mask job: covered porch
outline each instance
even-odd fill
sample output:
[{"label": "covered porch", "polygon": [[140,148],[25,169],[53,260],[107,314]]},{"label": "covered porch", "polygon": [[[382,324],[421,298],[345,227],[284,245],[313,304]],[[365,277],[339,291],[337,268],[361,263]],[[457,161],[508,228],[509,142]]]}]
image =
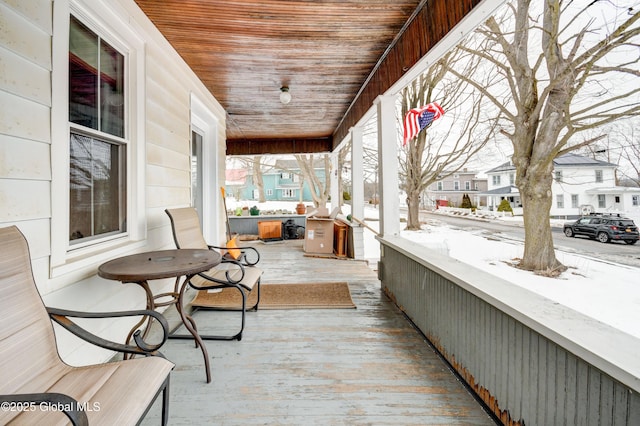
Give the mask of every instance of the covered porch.
[{"label": "covered porch", "polygon": [[[254,243],[263,256],[260,264],[265,270],[263,283],[302,283],[347,281],[356,309],[260,310],[247,314],[247,324],[241,342],[206,342],[211,361],[212,383],[206,384],[201,353],[188,340],[169,340],[162,350],[166,357],[177,364],[171,378],[170,424],[218,424],[233,425],[256,424],[316,424],[320,425],[355,424],[445,424],[490,425],[495,423],[483,407],[436,353],[420,333],[382,291],[375,266],[362,261],[330,259],[303,255],[302,240],[288,240],[281,243]],[[202,311],[195,314],[200,329],[219,328],[230,322],[237,323],[237,313]],[[156,404],[143,423],[152,425],[159,423],[160,405]]]}]

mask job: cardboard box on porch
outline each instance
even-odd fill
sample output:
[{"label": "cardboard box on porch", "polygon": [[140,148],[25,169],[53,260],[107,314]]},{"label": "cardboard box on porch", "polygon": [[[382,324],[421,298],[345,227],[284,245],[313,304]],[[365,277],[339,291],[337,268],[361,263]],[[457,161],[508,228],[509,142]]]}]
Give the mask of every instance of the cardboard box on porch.
[{"label": "cardboard box on porch", "polygon": [[333,226],[335,215],[337,215],[337,211],[332,212],[330,216],[326,208],[320,207],[309,213],[306,219],[305,230],[304,251],[308,253],[328,254],[332,254],[334,249],[333,245],[334,231]]},{"label": "cardboard box on porch", "polygon": [[329,254],[333,253],[333,219],[329,218],[307,217],[306,221],[305,230],[304,251],[310,253]]}]

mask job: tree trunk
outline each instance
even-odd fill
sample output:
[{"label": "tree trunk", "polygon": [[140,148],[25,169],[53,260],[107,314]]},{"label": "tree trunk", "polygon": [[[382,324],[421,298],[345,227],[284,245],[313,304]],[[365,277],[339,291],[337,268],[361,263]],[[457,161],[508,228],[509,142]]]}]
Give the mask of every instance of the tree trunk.
[{"label": "tree trunk", "polygon": [[258,201],[263,204],[266,201],[265,196],[263,177],[261,166],[261,156],[255,156],[253,160],[252,175],[254,184],[258,192]]},{"label": "tree trunk", "polygon": [[420,193],[419,191],[411,191],[407,196],[408,213],[407,220],[407,230],[420,230],[421,228],[420,220],[419,215]]},{"label": "tree trunk", "polygon": [[521,269],[536,271],[545,275],[554,276],[568,269],[558,261],[555,254],[552,233],[549,221],[549,215],[552,203],[551,184],[552,178],[552,166],[545,167],[530,167],[526,177],[522,177],[518,185],[523,205],[525,236],[525,244],[523,257],[519,265]]}]

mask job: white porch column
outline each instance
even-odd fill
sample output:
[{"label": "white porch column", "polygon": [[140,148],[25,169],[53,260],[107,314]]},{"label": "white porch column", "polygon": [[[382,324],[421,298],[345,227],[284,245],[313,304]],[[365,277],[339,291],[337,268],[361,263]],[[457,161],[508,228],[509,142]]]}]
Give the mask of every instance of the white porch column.
[{"label": "white porch column", "polygon": [[[363,160],[364,156],[363,145],[363,128],[358,126],[350,128],[351,140],[351,179],[352,183],[351,200],[351,212],[353,216],[364,221],[364,179]],[[357,259],[364,259],[364,228],[359,226],[353,226],[354,256]],[[351,222],[355,225],[357,222]]]},{"label": "white porch column", "polygon": [[331,201],[331,207],[330,212],[339,207],[340,196],[339,179],[338,179],[340,171],[339,166],[338,152],[334,152],[330,154],[331,172],[331,177],[330,181],[331,187],[330,191]]},{"label": "white porch column", "polygon": [[396,127],[395,96],[387,95],[382,95],[376,98],[378,127],[378,154],[380,205],[380,235],[385,236],[399,235],[400,231],[399,210],[399,185],[397,151],[398,136]]}]

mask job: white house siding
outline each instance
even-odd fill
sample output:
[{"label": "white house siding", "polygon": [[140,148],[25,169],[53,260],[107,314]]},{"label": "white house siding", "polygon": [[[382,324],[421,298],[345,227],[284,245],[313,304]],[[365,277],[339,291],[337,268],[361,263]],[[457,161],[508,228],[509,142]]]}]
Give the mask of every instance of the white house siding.
[{"label": "white house siding", "polygon": [[[552,184],[552,189],[553,197],[550,215],[559,217],[566,216],[575,216],[581,214],[581,206],[589,205],[594,207],[594,211],[603,212],[608,208],[599,208],[597,196],[592,193],[587,193],[587,191],[597,191],[597,188],[609,188],[615,185],[615,167],[595,166],[556,166],[554,169],[554,180]],[[578,195],[578,207],[572,207],[571,195]],[[602,182],[596,182],[595,174],[597,169],[602,171]],[[557,197],[561,194],[563,195],[564,204],[563,208],[558,207],[558,201]],[[562,176],[560,181],[555,179],[555,172],[560,172]]]},{"label": "white house siding", "polygon": [[[55,17],[69,15],[69,0],[0,0],[0,227],[16,224],[29,240],[35,280],[48,305],[80,310],[102,311],[135,309],[145,306],[142,291],[135,285],[125,285],[96,277],[97,266],[107,259],[130,253],[174,247],[169,222],[164,212],[166,207],[190,205],[190,98],[195,95],[217,119],[215,153],[218,162],[214,167],[218,181],[224,182],[225,114],[222,108],[132,0],[87,1],[88,6],[109,11],[99,16],[108,24],[126,25],[141,41],[143,48],[141,68],[145,70],[142,86],[131,88],[144,94],[141,104],[137,106],[138,120],[135,124],[143,145],[139,152],[144,154],[138,162],[128,166],[140,168],[138,205],[142,207],[139,219],[147,226],[138,241],[129,243],[103,253],[69,263],[54,271],[52,257],[65,257],[54,240],[52,222],[59,209],[51,206],[60,202],[53,162],[61,158],[59,148],[68,146],[68,134],[62,139],[54,129],[62,124],[51,106],[66,102],[65,91],[52,82],[52,69],[67,58],[52,57],[57,48],[69,34],[53,34]],[[83,343],[65,333],[58,332],[60,354],[71,364],[85,364],[107,360],[112,354]],[[88,327],[103,336],[122,340],[131,322],[93,321]],[[153,285],[155,291],[162,292],[172,285],[172,279]],[[211,209],[222,212],[221,200],[215,196]],[[67,217],[55,217],[55,223],[68,221]],[[223,230],[221,215],[218,219]]]}]

